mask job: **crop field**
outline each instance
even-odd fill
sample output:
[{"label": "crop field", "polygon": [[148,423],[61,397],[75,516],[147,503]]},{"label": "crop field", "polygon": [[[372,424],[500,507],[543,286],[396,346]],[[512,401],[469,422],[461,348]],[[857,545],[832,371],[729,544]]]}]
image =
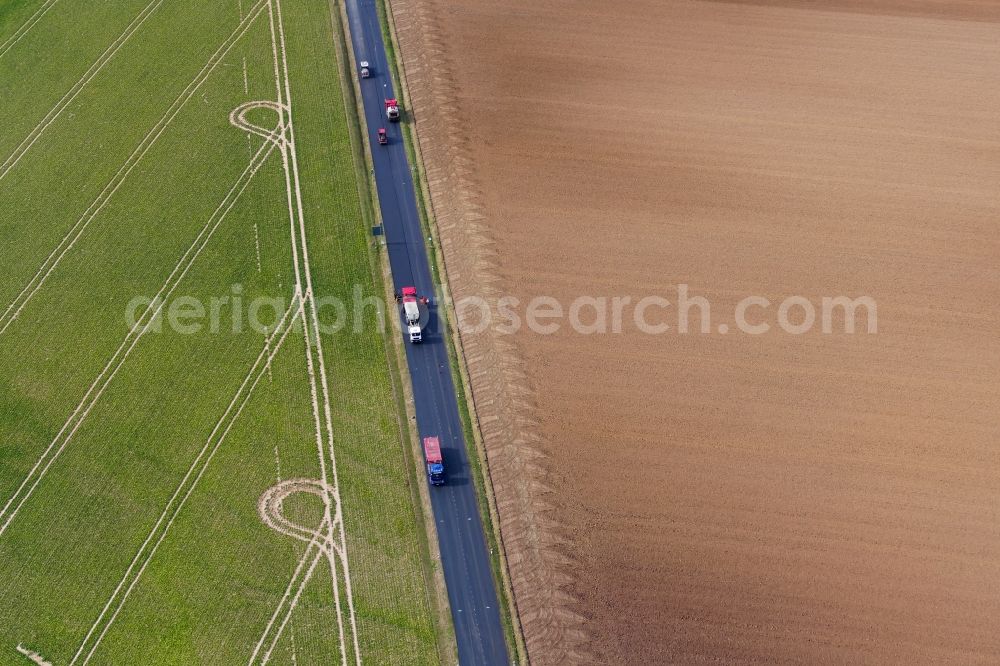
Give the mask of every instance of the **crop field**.
[{"label": "crop field", "polygon": [[[1000,465],[1000,224],[1000,4],[994,0],[576,0],[393,0],[391,5],[444,259],[452,295],[496,298],[494,330],[462,335],[520,623],[531,663],[662,664],[999,664],[1000,606]],[[877,328],[780,328],[780,305],[797,301],[795,322],[827,297],[877,302]],[[616,331],[614,303],[660,300],[644,327],[627,310]],[[527,321],[532,300],[552,316],[540,327],[508,325],[501,298]],[[743,299],[765,299],[754,318],[770,328],[757,334],[735,326]],[[683,330],[684,288],[705,305],[688,309],[703,326]]]},{"label": "crop field", "polygon": [[[422,519],[413,507],[396,395],[375,307],[361,309],[362,326],[330,327],[321,299],[379,296],[361,204],[339,71],[332,5],[271,0],[13,0],[0,4],[0,527],[0,664],[435,663],[439,660]],[[267,325],[252,327],[246,314],[249,310]]]}]

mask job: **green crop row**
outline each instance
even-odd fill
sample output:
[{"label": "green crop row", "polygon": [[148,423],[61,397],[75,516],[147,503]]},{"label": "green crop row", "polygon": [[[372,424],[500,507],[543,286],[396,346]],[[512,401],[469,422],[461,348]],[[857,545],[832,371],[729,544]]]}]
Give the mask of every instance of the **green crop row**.
[{"label": "green crop row", "polygon": [[[316,432],[316,410],[324,398],[311,392],[305,337],[298,324],[274,339],[248,327],[232,332],[233,300],[267,297],[291,302],[295,281],[285,162],[275,149],[247,179],[244,172],[266,140],[231,126],[229,112],[247,101],[276,100],[275,43],[267,10],[233,36],[254,0],[164,2],[77,92],[74,88],[145,6],[143,0],[100,3],[60,0],[0,58],[0,163],[21,155],[0,178],[0,235],[5,243],[0,275],[0,470],[0,664],[29,663],[15,649],[18,644],[57,664],[72,662],[167,664],[247,662],[259,642],[278,664],[340,662],[342,631],[352,660],[355,635],[362,660],[373,663],[437,663],[438,657],[422,522],[412,503],[403,436],[383,337],[370,310],[361,333],[349,329],[322,338],[336,466]],[[372,270],[328,4],[284,2],[281,7],[310,268],[316,294],[343,297],[380,294]],[[310,571],[307,543],[264,524],[257,507],[263,493],[283,480],[322,478],[322,467],[342,506],[351,589],[341,560],[322,555]],[[207,303],[224,298],[221,330],[183,334],[167,325],[139,336],[126,317],[132,299],[161,293]],[[314,495],[296,494],[285,502],[284,515],[308,531],[320,529],[324,504]],[[0,10],[0,45],[44,2],[14,2]],[[271,127],[278,114],[258,109],[247,119]],[[209,72],[205,66],[231,35],[232,47]]]}]

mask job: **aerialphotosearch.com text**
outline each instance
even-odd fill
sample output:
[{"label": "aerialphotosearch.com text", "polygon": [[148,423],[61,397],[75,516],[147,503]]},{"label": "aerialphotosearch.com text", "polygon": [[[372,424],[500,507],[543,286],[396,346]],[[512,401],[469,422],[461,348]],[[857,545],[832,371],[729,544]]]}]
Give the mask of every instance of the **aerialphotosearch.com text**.
[{"label": "aerialphotosearch.com text", "polygon": [[[550,296],[525,297],[510,295],[495,297],[464,296],[453,299],[443,292],[421,296],[422,319],[428,320],[431,310],[444,308],[463,334],[475,334],[491,331],[504,335],[528,332],[539,335],[552,335],[569,332],[581,335],[615,335],[634,333],[650,335],[729,334],[755,335],[774,334],[802,335],[813,332],[828,335],[874,334],[878,332],[877,303],[871,296],[818,296],[788,295],[778,298],[752,294],[727,305],[713,304],[707,296],[697,294],[686,284],[679,284],[659,295],[580,295],[568,300]],[[225,293],[205,299],[182,294],[166,302],[146,296],[135,296],[125,307],[125,323],[131,327],[144,318],[150,319],[146,332],[170,331],[185,335],[238,333],[249,330],[267,334],[296,301],[292,296],[248,295],[238,283]],[[381,298],[357,284],[346,295],[317,295],[313,300],[321,334],[368,331],[372,325],[383,331],[389,326],[400,328],[399,302]]]}]

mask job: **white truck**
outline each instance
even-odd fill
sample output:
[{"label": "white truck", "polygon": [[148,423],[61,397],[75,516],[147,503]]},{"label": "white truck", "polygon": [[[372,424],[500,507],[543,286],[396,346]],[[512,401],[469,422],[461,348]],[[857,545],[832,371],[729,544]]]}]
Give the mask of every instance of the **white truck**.
[{"label": "white truck", "polygon": [[411,343],[417,343],[422,341],[422,330],[420,324],[420,300],[417,296],[417,289],[411,286],[402,288],[402,302],[404,318],[406,323],[408,336]]},{"label": "white truck", "polygon": [[400,119],[400,111],[399,104],[396,98],[386,98],[385,103],[386,115],[390,122],[398,122]]}]

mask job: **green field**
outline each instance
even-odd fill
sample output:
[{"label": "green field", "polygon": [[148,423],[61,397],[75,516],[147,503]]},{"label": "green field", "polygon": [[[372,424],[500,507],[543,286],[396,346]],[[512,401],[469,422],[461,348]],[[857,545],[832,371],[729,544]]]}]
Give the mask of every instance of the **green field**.
[{"label": "green field", "polygon": [[[424,526],[410,486],[413,475],[386,346],[372,307],[363,309],[363,327],[320,333],[315,324],[330,321],[331,308],[317,310],[315,298],[382,295],[362,208],[337,55],[336,7],[324,2],[233,0],[8,0],[0,3],[0,322],[0,664],[32,664],[29,651],[54,664],[438,663],[440,659]],[[212,303],[220,326],[184,331],[165,316],[183,303],[187,310]],[[234,125],[230,112],[254,102],[283,103],[282,109],[253,107]],[[268,328],[249,327],[245,314],[256,301]],[[131,322],[127,311],[134,298],[164,299],[140,304]]]}]

